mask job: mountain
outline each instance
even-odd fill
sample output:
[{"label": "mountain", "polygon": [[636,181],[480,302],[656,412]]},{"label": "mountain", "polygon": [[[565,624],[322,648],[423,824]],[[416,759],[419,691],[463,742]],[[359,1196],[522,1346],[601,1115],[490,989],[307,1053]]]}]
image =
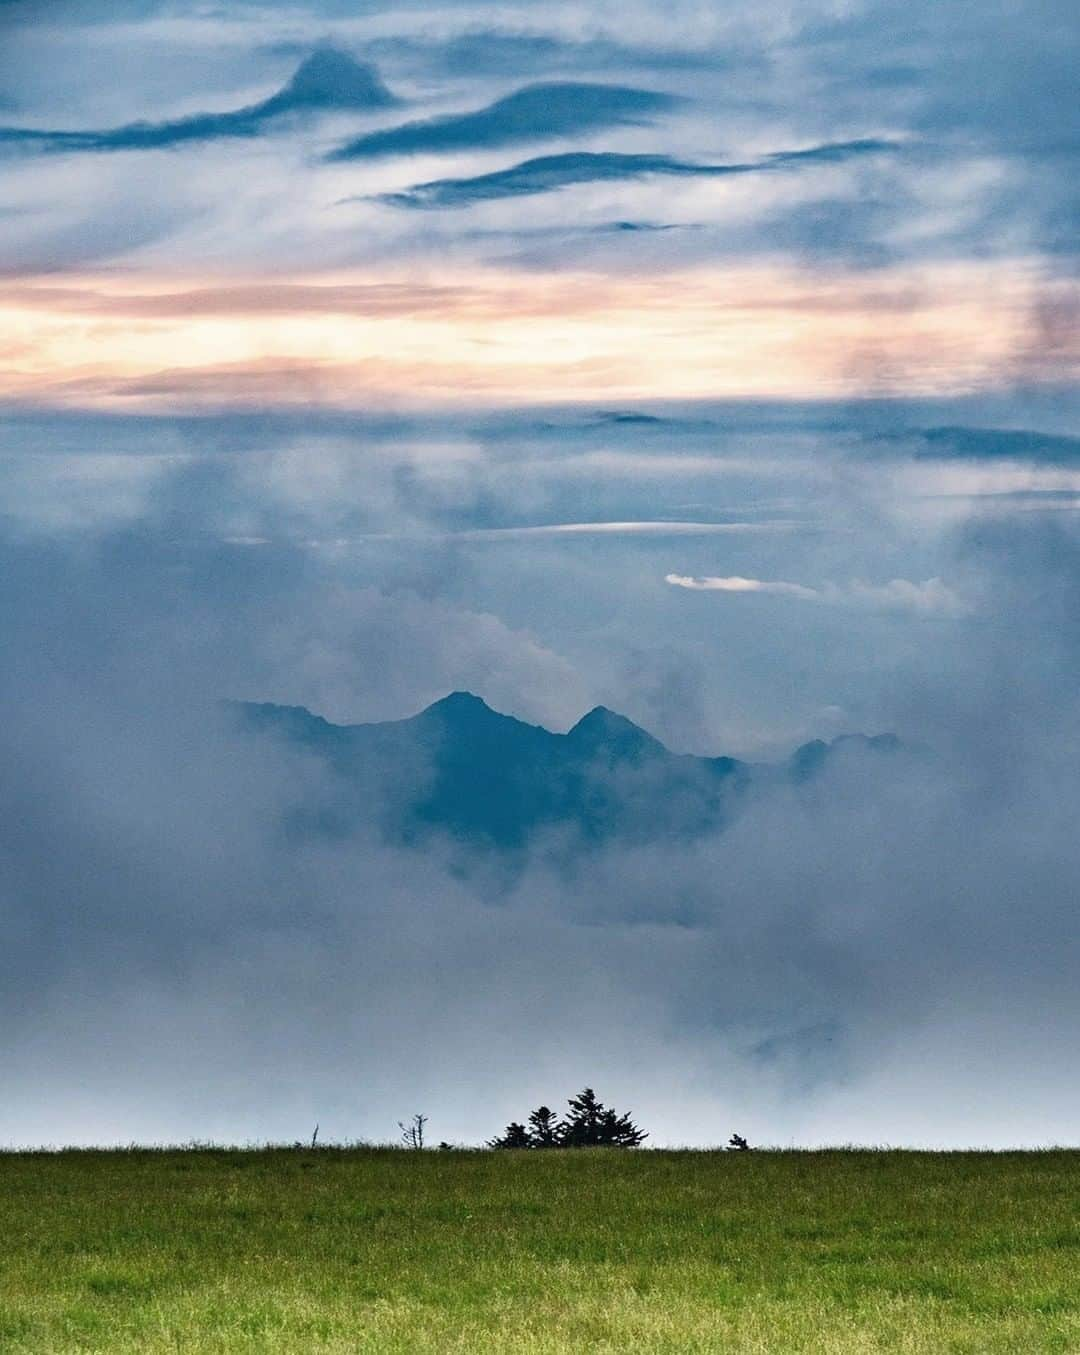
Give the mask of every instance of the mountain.
[{"label": "mountain", "polygon": [[298,806],[294,826],[342,834],[372,822],[392,840],[413,842],[434,834],[447,834],[467,845],[518,850],[544,832],[570,844],[585,845],[613,838],[639,842],[692,836],[722,826],[750,791],[776,784],[801,785],[814,778],[842,745],[858,744],[875,752],[892,752],[898,744],[892,736],[849,736],[830,745],[818,742],[805,745],[785,764],[765,768],[730,758],[676,754],[630,720],[599,705],[563,735],[498,713],[472,693],[454,692],[411,718],[383,723],[335,725],[301,707],[256,703],[227,703],[243,731],[308,750],[328,768],[331,791],[321,804]]}]

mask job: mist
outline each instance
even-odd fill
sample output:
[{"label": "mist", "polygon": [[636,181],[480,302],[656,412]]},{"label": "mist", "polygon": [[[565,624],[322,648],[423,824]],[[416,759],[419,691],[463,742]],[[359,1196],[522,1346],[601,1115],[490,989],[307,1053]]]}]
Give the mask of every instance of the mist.
[{"label": "mist", "polygon": [[[398,563],[377,587],[350,553],[297,544],[231,545],[212,534],[226,485],[233,512],[265,513],[266,466],[241,458],[225,470],[211,456],[169,468],[122,525],[88,516],[63,530],[9,517],[0,546],[4,637],[0,839],[3,922],[4,1143],[255,1141],[307,1138],[387,1140],[413,1111],[428,1113],[434,1138],[477,1144],[540,1102],[556,1104],[586,1084],[633,1111],[654,1145],[722,1143],[734,1129],[760,1144],[1042,1145],[1071,1139],[1080,1097],[1067,1073],[1078,1030],[1076,772],[1077,537],[1069,515],[972,505],[919,532],[971,610],[937,617],[817,608],[798,597],[674,596],[658,569],[673,552],[769,551],[775,573],[805,578],[806,553],[836,569],[836,543],[784,534],[751,547],[716,538],[605,541],[603,562],[620,561],[614,587],[639,593],[637,661],[612,670],[610,615],[573,649],[553,644],[540,581],[589,569],[599,547],[501,540],[498,572],[524,610],[464,604],[458,588],[488,546],[429,539],[385,546]],[[555,864],[542,839],[511,872],[480,847],[391,845],[363,828],[344,840],[292,837],[282,828],[290,806],[319,798],[328,771],[308,753],[241,736],[218,705],[228,696],[296,700],[339,719],[404,716],[454,687],[470,687],[505,711],[564,728],[598,697],[711,752],[738,715],[738,637],[781,616],[792,619],[764,659],[788,681],[834,628],[888,635],[892,664],[868,685],[855,645],[833,687],[859,693],[798,732],[829,735],[864,715],[901,735],[905,749],[887,765],[847,747],[815,782],[755,796],[725,831],[675,846],[607,846]],[[711,608],[728,668],[673,645],[663,669],[649,651],[654,601]],[[838,504],[867,492],[856,465],[824,492]],[[551,493],[549,463],[518,481],[525,499]],[[761,758],[784,744],[784,721],[756,738]],[[449,511],[414,494],[408,521]],[[904,549],[904,512],[890,526],[893,553]],[[750,605],[757,617],[729,624],[732,608]]]}]

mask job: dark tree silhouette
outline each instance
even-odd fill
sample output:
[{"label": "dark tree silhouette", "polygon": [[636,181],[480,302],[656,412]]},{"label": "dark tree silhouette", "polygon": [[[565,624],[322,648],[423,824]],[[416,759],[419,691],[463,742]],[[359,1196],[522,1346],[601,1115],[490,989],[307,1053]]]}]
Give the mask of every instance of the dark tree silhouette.
[{"label": "dark tree silhouette", "polygon": [[528,1127],[513,1121],[501,1136],[488,1141],[488,1146],[494,1148],[569,1148],[595,1146],[638,1147],[648,1135],[637,1127],[628,1114],[620,1114],[602,1105],[591,1088],[585,1088],[579,1095],[569,1100],[569,1113],[560,1122],[549,1107],[541,1106],[528,1116]]},{"label": "dark tree silhouette", "polygon": [[416,1113],[408,1124],[399,1121],[398,1124],[401,1131],[401,1140],[406,1147],[416,1150],[422,1150],[424,1146],[424,1136],[425,1126],[429,1117],[425,1115]]},{"label": "dark tree silhouette", "polygon": [[737,1151],[746,1151],[750,1150],[750,1146],[747,1140],[742,1136],[736,1133],[733,1133],[727,1146],[728,1150]]},{"label": "dark tree silhouette", "polygon": [[602,1146],[629,1147],[637,1147],[648,1137],[648,1133],[639,1129],[627,1113],[619,1115],[612,1109],[605,1109],[601,1117],[600,1132],[600,1142]]},{"label": "dark tree silhouette", "polygon": [[628,1114],[618,1114],[599,1101],[591,1088],[586,1088],[569,1102],[569,1112],[561,1128],[561,1140],[568,1147],[609,1146],[622,1147],[637,1147],[648,1135],[635,1125]]},{"label": "dark tree silhouette", "polygon": [[572,1147],[596,1145],[600,1143],[601,1121],[605,1108],[591,1088],[586,1087],[582,1092],[568,1101],[570,1110],[563,1123],[562,1137],[565,1144]]},{"label": "dark tree silhouette", "polygon": [[498,1149],[521,1149],[531,1147],[530,1136],[524,1125],[516,1122],[511,1122],[502,1136],[489,1140],[487,1146]]},{"label": "dark tree silhouette", "polygon": [[541,1148],[559,1147],[561,1139],[561,1127],[555,1112],[543,1104],[528,1117],[530,1146]]}]

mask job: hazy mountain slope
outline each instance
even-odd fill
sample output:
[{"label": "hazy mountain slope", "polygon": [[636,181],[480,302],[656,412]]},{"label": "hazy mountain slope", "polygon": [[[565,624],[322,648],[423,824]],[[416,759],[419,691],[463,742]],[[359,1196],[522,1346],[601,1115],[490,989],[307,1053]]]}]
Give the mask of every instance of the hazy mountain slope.
[{"label": "hazy mountain slope", "polygon": [[[805,744],[785,765],[761,768],[730,758],[706,758],[675,754],[623,716],[598,706],[564,735],[495,712],[474,694],[455,692],[407,720],[337,726],[302,708],[237,702],[231,706],[245,729],[309,750],[330,768],[333,790],[326,803],[298,805],[298,822],[344,833],[363,823],[374,824],[395,840],[414,841],[432,833],[446,833],[469,845],[520,849],[540,831],[557,832],[581,844],[619,837],[637,841],[693,835],[721,825],[734,810],[740,797],[756,787],[801,783],[816,776],[841,742]],[[889,735],[862,741],[869,748],[888,750],[896,743]]]}]

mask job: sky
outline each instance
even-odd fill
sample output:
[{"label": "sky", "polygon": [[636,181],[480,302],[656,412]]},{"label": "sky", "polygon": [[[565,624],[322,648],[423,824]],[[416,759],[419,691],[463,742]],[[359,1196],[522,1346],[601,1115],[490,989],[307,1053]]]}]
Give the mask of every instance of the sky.
[{"label": "sky", "polygon": [[[435,1138],[478,1143],[543,1100],[554,1105],[586,1084],[633,1111],[656,1143],[762,1143],[1031,1144],[1075,1141],[1080,1095],[1070,1069],[1079,1029],[1076,823],[1080,548],[1077,17],[1068,0],[712,2],[466,3],[0,0],[0,693],[0,994],[1,1143],[241,1141],[394,1137],[396,1121],[423,1110]],[[294,794],[323,774],[300,757],[239,743],[217,708],[227,698],[299,704],[341,723],[406,717],[453,690],[472,690],[500,711],[561,731],[602,702],[680,751],[779,761],[808,739],[893,731],[913,750],[888,778],[852,753],[810,794],[779,797],[697,846],[602,851],[562,879],[537,855],[508,885],[481,858],[464,874],[438,843],[410,852],[370,838],[285,848],[274,828]]]}]

